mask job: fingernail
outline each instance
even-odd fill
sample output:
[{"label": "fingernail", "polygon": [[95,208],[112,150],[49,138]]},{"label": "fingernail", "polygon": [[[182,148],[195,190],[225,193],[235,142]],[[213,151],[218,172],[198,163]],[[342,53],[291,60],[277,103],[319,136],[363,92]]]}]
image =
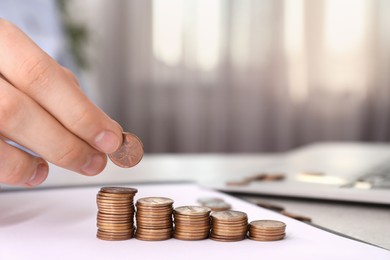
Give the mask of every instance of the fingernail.
[{"label": "fingernail", "polygon": [[104,155],[99,154],[95,154],[90,157],[86,164],[82,167],[81,171],[87,175],[95,175],[102,171],[105,165],[105,160],[106,162]]},{"label": "fingernail", "polygon": [[48,165],[45,163],[41,163],[37,165],[35,172],[31,178],[26,184],[28,186],[35,186],[41,184],[46,178],[48,174]]},{"label": "fingernail", "polygon": [[94,142],[95,140],[95,145],[103,152],[108,153],[112,153],[117,150],[117,149],[120,145],[120,140],[117,135],[110,131],[103,131],[96,136]]}]

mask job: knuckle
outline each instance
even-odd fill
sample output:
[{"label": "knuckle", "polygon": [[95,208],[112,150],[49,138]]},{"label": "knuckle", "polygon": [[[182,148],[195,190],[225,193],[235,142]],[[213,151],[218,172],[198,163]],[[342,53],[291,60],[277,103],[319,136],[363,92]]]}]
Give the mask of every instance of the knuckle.
[{"label": "knuckle", "polygon": [[84,127],[91,122],[93,122],[94,121],[90,119],[91,115],[90,111],[86,108],[82,108],[76,115],[75,113],[74,119],[69,123],[68,128],[76,131]]},{"label": "knuckle", "polygon": [[27,93],[35,93],[43,91],[49,86],[50,80],[52,76],[52,67],[49,61],[44,57],[32,56],[25,60],[21,66],[20,71],[21,76],[25,79],[25,84],[24,88]]},{"label": "knuckle", "polygon": [[22,102],[18,102],[18,100],[14,97],[5,92],[1,93],[0,94],[0,129],[4,130],[5,129],[13,129],[17,126],[13,125],[18,121],[17,119],[22,107]]},{"label": "knuckle", "polygon": [[10,165],[8,165],[8,171],[5,172],[3,176],[3,181],[8,184],[14,185],[23,184],[29,179],[29,175],[27,170],[26,169],[28,168],[24,160],[20,160],[18,163],[14,163]]},{"label": "knuckle", "polygon": [[12,23],[5,19],[0,17],[0,32],[6,33],[11,31],[14,30],[14,25]]},{"label": "knuckle", "polygon": [[55,164],[62,167],[66,167],[74,164],[75,161],[79,161],[81,157],[80,155],[80,151],[74,147],[78,147],[75,145],[72,146],[67,146],[67,147],[56,154],[54,160],[55,160]]},{"label": "knuckle", "polygon": [[78,85],[79,85],[78,79],[77,78],[75,74],[69,69],[65,67],[62,67],[64,71],[67,76],[68,77],[74,82]]}]

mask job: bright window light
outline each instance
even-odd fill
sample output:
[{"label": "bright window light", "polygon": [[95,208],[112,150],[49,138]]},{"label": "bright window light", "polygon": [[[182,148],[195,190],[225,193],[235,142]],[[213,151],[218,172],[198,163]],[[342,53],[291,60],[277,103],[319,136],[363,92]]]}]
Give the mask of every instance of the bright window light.
[{"label": "bright window light", "polygon": [[325,42],[328,49],[337,52],[347,52],[356,50],[362,41],[364,30],[364,26],[366,23],[367,0],[327,0],[325,3]]},{"label": "bright window light", "polygon": [[156,58],[170,66],[178,65],[182,58],[182,35],[183,17],[182,19],[183,11],[183,0],[163,0],[165,1],[153,0],[153,51]]},{"label": "bright window light", "polygon": [[325,42],[323,56],[324,63],[323,64],[324,68],[322,81],[325,88],[329,91],[336,93],[344,92],[356,95],[364,95],[366,87],[365,86],[369,74],[365,63],[360,62],[365,54],[365,49],[367,41],[367,16],[369,12],[371,0],[329,0],[325,2],[325,25],[324,30]]},{"label": "bright window light", "polygon": [[197,0],[197,25],[196,29],[197,49],[197,59],[199,67],[205,70],[209,70],[213,69],[217,65],[219,57],[220,38],[221,22],[221,0]]},{"label": "bright window light", "polygon": [[284,18],[284,44],[288,65],[288,78],[290,94],[293,101],[300,102],[306,99],[308,94],[307,78],[306,57],[304,39],[305,36],[304,31],[304,0],[285,0]]},{"label": "bright window light", "polygon": [[[221,24],[222,0],[199,0],[195,1],[181,0],[153,0],[153,52],[156,59],[161,61],[169,66],[176,66],[183,62],[183,52],[186,52],[187,65],[189,64],[197,68],[205,71],[214,69],[217,65],[219,57],[220,46]],[[189,43],[189,39],[194,40]]]}]

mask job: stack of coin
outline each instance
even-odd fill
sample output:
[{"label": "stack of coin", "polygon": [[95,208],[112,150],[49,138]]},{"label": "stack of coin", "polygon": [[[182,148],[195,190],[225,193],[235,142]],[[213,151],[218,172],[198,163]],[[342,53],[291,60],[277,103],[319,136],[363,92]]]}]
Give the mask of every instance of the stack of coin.
[{"label": "stack of coin", "polygon": [[228,242],[238,241],[242,240],[246,238],[248,223],[248,218],[246,213],[238,211],[229,210],[225,211],[213,212],[211,215],[212,221],[212,225],[210,238],[217,241]]},{"label": "stack of coin", "polygon": [[132,238],[134,233],[134,208],[133,199],[138,190],[131,188],[107,187],[102,187],[97,195],[97,207],[98,205],[97,224],[98,229],[97,234],[97,238],[105,240],[124,240]]},{"label": "stack of coin", "polygon": [[146,197],[138,200],[136,204],[137,207],[136,218],[137,227],[135,235],[136,239],[151,241],[165,240],[171,238],[172,234],[173,224],[172,218],[173,206],[173,200],[168,198],[160,197]]},{"label": "stack of coin", "polygon": [[285,232],[286,224],[280,221],[272,220],[255,220],[257,221],[252,221],[249,225],[249,238],[253,240],[260,241],[274,241],[283,239],[285,236]]},{"label": "stack of coin", "polygon": [[213,197],[204,197],[198,199],[198,202],[203,206],[211,209],[211,211],[225,211],[231,209],[231,205],[223,200],[224,199]]},{"label": "stack of coin", "polygon": [[182,240],[200,240],[208,238],[210,230],[210,214],[211,210],[207,207],[195,206],[183,206],[175,208],[174,213],[174,224],[175,222],[174,238]]}]

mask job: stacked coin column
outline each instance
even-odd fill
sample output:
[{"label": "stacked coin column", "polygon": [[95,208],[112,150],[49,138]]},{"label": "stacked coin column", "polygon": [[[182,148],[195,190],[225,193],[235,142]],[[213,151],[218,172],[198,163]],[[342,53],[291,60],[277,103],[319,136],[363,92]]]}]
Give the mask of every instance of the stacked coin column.
[{"label": "stacked coin column", "polygon": [[246,238],[248,223],[248,218],[246,213],[238,211],[229,210],[225,211],[214,212],[211,214],[212,220],[212,226],[211,231],[210,238],[217,241],[228,242],[240,241]]},{"label": "stacked coin column", "polygon": [[280,221],[272,220],[255,220],[257,221],[252,221],[249,225],[249,238],[253,240],[260,241],[274,241],[284,239],[285,235],[286,224]]},{"label": "stacked coin column", "polygon": [[171,238],[172,234],[173,220],[172,222],[173,204],[173,200],[168,198],[160,197],[146,197],[138,200],[136,204],[137,208],[136,217],[136,227],[137,225],[135,236],[137,239],[149,241],[154,241],[165,240]]},{"label": "stacked coin column", "polygon": [[174,213],[174,222],[175,226],[174,233],[174,238],[184,240],[200,240],[208,238],[210,230],[210,214],[211,210],[207,207],[195,206],[184,206],[175,208]]},{"label": "stacked coin column", "polygon": [[97,238],[105,240],[124,240],[132,238],[134,233],[134,208],[133,199],[138,190],[130,188],[104,187],[97,193],[97,204],[98,208],[97,219]]}]

